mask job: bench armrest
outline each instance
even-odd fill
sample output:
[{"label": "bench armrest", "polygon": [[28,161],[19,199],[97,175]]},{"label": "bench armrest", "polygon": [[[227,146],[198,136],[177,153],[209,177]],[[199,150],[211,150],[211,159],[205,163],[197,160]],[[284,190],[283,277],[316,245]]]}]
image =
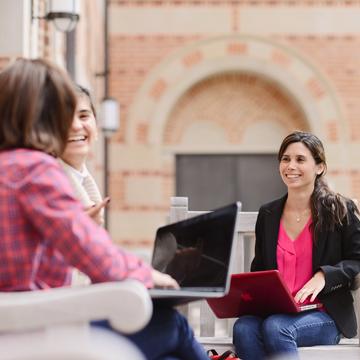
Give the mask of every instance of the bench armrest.
[{"label": "bench armrest", "polygon": [[12,332],[37,329],[57,325],[80,323],[87,323],[91,321],[108,319],[114,328],[124,333],[133,333],[143,328],[148,322],[152,313],[152,303],[148,291],[140,282],[133,280],[95,284],[89,286],[70,288],[60,288],[35,291],[0,293],[0,332]]}]

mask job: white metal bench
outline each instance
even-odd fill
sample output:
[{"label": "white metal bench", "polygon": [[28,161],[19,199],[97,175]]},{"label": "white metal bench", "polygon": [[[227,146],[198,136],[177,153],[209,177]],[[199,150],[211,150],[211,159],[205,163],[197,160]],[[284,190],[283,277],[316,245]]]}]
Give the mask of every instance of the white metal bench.
[{"label": "white metal bench", "polygon": [[[193,327],[198,340],[203,344],[206,349],[214,348],[219,352],[225,351],[232,347],[232,329],[235,319],[216,319],[206,302],[203,301],[190,304],[181,308],[181,311],[187,316],[190,323]],[[249,271],[251,261],[254,255],[255,233],[254,235],[257,212],[239,212],[239,217],[237,232],[238,234],[235,248],[236,254],[236,263],[233,270],[234,273]],[[360,359],[360,348],[359,337],[351,339],[342,339],[339,345],[333,346],[321,346],[300,348],[300,353],[301,359],[317,359],[325,355],[330,359],[336,359],[340,356],[346,356],[347,360]],[[188,197],[172,197],[169,218],[170,223],[195,216],[207,211],[190,211],[188,208]],[[358,325],[358,337],[360,333],[360,289],[354,293]],[[357,277],[355,287],[360,288],[360,273]]]},{"label": "white metal bench", "polygon": [[104,329],[89,326],[89,321],[108,319],[114,328],[123,333],[133,333],[144,327],[148,322],[152,313],[152,303],[147,290],[142,284],[134,280],[97,284],[80,287],[51,289],[42,291],[10,292],[0,292],[0,359],[5,360],[107,360],[126,359],[145,360],[140,351],[130,341]]}]

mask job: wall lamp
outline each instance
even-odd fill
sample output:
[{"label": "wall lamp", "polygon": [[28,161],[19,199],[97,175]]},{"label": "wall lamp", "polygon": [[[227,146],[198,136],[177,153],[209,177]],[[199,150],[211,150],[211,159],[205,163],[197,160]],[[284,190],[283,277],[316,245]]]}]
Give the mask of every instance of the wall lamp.
[{"label": "wall lamp", "polygon": [[[104,193],[107,197],[109,193],[109,151],[110,139],[113,134],[119,129],[120,121],[120,106],[117,100],[108,96],[104,98],[101,104],[101,128],[104,135]],[[108,209],[109,208],[105,207],[105,222],[104,226],[108,231]]]},{"label": "wall lamp", "polygon": [[109,137],[110,136],[119,129],[120,115],[120,107],[118,102],[115,98],[107,97],[102,101],[101,106],[101,128],[105,136]]},{"label": "wall lamp", "polygon": [[80,11],[80,4],[78,0],[47,0],[46,5],[46,15],[41,17],[42,16],[32,16],[32,19],[43,19],[47,21],[52,21],[55,27],[58,31],[65,32],[70,32],[75,29],[75,27],[80,17],[79,15]]}]

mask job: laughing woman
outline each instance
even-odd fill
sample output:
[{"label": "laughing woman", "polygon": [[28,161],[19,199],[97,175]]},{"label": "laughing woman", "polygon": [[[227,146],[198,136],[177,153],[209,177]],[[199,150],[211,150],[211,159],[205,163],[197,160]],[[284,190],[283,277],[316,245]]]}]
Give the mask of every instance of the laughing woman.
[{"label": "laughing woman", "polygon": [[77,96],[77,105],[73,121],[71,126],[68,140],[66,148],[59,161],[68,177],[77,197],[83,204],[86,212],[99,224],[104,224],[103,207],[107,205],[110,199],[106,197],[103,201],[98,188],[93,178],[87,169],[86,162],[94,142],[98,138],[96,119],[95,120],[96,113],[88,90],[78,85],[76,87]]},{"label": "laughing woman", "polygon": [[273,356],[282,356],[286,359],[298,359],[298,346],[330,345],[338,343],[340,336],[351,337],[356,336],[356,319],[350,287],[355,277],[360,271],[360,223],[357,216],[358,210],[352,201],[330,190],[324,179],[327,167],[323,145],[314,134],[296,131],[287,136],[281,144],[278,155],[280,175],[287,188],[287,195],[260,208],[256,225],[255,257],[251,265],[251,271],[278,269],[294,296],[296,301],[302,304],[321,302],[324,306],[322,310],[313,310],[294,315],[286,314],[277,314],[264,318],[249,316],[240,317],[234,325],[233,340],[238,355],[244,360],[260,360]]}]

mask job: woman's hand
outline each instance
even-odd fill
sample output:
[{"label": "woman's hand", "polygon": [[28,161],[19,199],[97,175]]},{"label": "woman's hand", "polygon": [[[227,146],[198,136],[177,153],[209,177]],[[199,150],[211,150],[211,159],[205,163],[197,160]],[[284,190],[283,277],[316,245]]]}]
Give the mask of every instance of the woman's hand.
[{"label": "woman's hand", "polygon": [[101,210],[106,206],[107,206],[110,201],[110,199],[111,198],[107,197],[105,199],[98,203],[86,209],[85,208],[85,213],[89,216],[99,225],[103,225],[104,220],[102,216],[101,215]]},{"label": "woman's hand", "polygon": [[317,296],[325,286],[325,276],[323,272],[322,271],[318,271],[303,287],[303,288],[299,290],[295,297],[295,301],[299,303],[303,303],[307,297],[308,298],[311,295],[310,301],[313,302]]},{"label": "woman's hand", "polygon": [[154,287],[166,288],[175,289],[179,289],[179,286],[175,279],[173,279],[170,275],[162,273],[154,269],[152,271],[152,277],[154,285]]}]

